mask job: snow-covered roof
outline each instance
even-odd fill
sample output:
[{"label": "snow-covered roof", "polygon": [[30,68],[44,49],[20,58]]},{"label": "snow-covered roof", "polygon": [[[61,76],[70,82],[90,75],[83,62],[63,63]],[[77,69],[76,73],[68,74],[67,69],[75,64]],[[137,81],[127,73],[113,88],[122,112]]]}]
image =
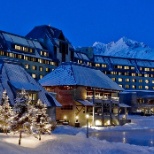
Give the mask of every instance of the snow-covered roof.
[{"label": "snow-covered roof", "polygon": [[62,63],[62,65],[58,67],[52,72],[48,74],[39,81],[42,85],[43,86],[58,86],[77,85],[90,87],[106,89],[111,90],[123,91],[123,88],[119,87],[119,85],[111,80],[111,79],[99,70],[94,69],[83,65],[76,64],[76,63],[69,62],[67,63]]},{"label": "snow-covered roof", "polygon": [[28,91],[33,91],[38,92],[38,98],[49,107],[57,106],[61,106],[52,96],[52,95],[47,92],[40,84],[27,73],[25,69],[20,66],[16,64],[0,62],[1,66],[0,73],[1,78],[0,79],[0,100],[2,97],[2,93],[5,89],[6,90],[10,100],[11,105],[14,105],[14,100],[16,96],[16,90],[20,90],[24,89]]},{"label": "snow-covered roof", "polygon": [[110,58],[110,60],[112,64],[121,65],[132,66],[131,62],[129,61],[131,60],[119,58]]},{"label": "snow-covered roof", "polygon": [[107,62],[105,62],[103,57],[101,56],[94,56],[94,62],[96,63],[100,63],[105,64]]},{"label": "snow-covered roof", "polygon": [[31,40],[23,37],[8,33],[4,32],[2,32],[2,34],[4,37],[6,41],[16,44],[18,44],[29,47],[34,48],[43,49],[41,44],[37,41],[35,40]]},{"label": "snow-covered roof", "polygon": [[136,60],[137,65],[143,67],[154,67],[154,62],[150,61],[145,61],[141,60],[143,61],[139,60]]},{"label": "snow-covered roof", "polygon": [[109,62],[110,59],[110,63],[114,64],[115,65],[121,65],[132,66],[132,64],[129,59],[121,58],[108,57],[108,60],[108,61],[106,60],[107,58],[103,57],[105,56],[100,56],[96,55],[94,57],[94,62],[97,63],[101,63],[106,64],[104,63],[109,63]]},{"label": "snow-covered roof", "polygon": [[78,52],[74,52],[74,57],[82,60],[90,61],[90,60],[87,56],[86,54]]},{"label": "snow-covered roof", "polygon": [[11,81],[8,82],[15,88],[19,90],[23,89],[27,91],[39,91],[41,90],[34,85],[35,84],[25,82]]}]

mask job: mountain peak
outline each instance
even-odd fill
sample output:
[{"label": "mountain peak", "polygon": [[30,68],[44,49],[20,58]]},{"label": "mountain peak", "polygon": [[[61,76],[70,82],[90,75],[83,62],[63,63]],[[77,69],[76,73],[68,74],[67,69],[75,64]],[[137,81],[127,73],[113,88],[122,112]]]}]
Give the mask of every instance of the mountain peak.
[{"label": "mountain peak", "polygon": [[115,42],[114,41],[107,44],[102,43],[100,42],[96,42],[93,44],[94,52],[95,55],[101,55],[112,56],[121,57],[138,58],[143,57],[143,53],[146,59],[146,55],[148,58],[151,53],[153,56],[153,49],[150,48],[142,42],[138,42],[127,38],[128,37],[123,37],[121,38]]},{"label": "mountain peak", "polygon": [[143,47],[143,48],[148,46],[146,45],[142,42],[138,42],[134,40],[128,39],[127,37],[123,37],[119,39],[116,43],[117,44],[124,44],[129,47],[134,48]]}]

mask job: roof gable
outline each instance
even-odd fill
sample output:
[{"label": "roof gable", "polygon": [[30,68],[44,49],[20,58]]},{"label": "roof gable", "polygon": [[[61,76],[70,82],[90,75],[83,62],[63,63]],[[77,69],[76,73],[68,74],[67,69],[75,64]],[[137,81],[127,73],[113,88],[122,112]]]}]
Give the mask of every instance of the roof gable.
[{"label": "roof gable", "polygon": [[[49,107],[57,106],[61,106],[56,100],[52,98],[48,99],[47,96],[48,92],[44,90],[44,88],[34,79],[26,72],[26,70],[19,65],[10,63],[6,63],[2,62],[0,64],[4,64],[2,66],[2,70],[0,76],[1,74],[0,87],[0,93],[1,93],[5,90],[6,90],[10,100],[11,105],[14,105],[15,101],[14,103],[15,98],[16,90],[20,90],[24,89],[28,91],[34,91],[38,92],[38,98],[43,102]],[[51,97],[53,96],[48,95]]]},{"label": "roof gable", "polygon": [[114,90],[122,91],[123,90],[122,88],[118,86],[118,84],[114,82],[107,76],[99,70],[94,69],[89,67],[83,66],[73,63],[62,63],[62,65],[57,68],[52,72],[47,75],[39,81],[43,86],[57,86],[72,85],[73,86],[77,85],[90,87]]}]

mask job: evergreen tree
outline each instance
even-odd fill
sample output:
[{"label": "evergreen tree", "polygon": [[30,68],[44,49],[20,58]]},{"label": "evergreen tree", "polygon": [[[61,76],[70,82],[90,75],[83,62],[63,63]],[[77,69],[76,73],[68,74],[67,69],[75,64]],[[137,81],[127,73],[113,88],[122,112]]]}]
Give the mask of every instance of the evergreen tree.
[{"label": "evergreen tree", "polygon": [[39,140],[41,140],[41,134],[47,133],[51,133],[51,120],[48,116],[46,112],[47,109],[45,103],[44,105],[40,99],[39,99],[36,104],[35,107],[37,109],[37,113],[34,122],[33,120],[34,129],[39,136]]},{"label": "evergreen tree", "polygon": [[22,134],[23,132],[31,134],[33,133],[32,128],[32,123],[33,119],[35,119],[36,110],[35,109],[31,104],[31,100],[29,98],[28,93],[24,90],[20,91],[22,92],[17,93],[17,96],[15,101],[16,103],[15,102],[14,109],[13,107],[15,113],[11,124],[11,131],[16,132],[20,133],[19,134],[19,146],[21,143]]},{"label": "evergreen tree", "polygon": [[3,92],[0,108],[0,127],[7,135],[7,133],[10,128],[10,122],[13,115],[13,112],[9,102],[9,100],[6,90]]}]

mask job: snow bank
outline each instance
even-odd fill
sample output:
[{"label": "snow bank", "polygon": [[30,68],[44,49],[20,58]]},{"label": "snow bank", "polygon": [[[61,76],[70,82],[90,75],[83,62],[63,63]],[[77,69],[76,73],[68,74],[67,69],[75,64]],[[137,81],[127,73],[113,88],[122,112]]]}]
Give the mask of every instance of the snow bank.
[{"label": "snow bank", "polygon": [[[18,137],[19,136],[15,135],[16,136],[9,134],[10,135],[0,134],[0,154],[5,154],[3,153],[12,154],[46,154],[135,154],[139,153],[144,154],[150,154],[154,153],[154,147],[139,146],[127,144],[125,143],[111,143],[104,140],[99,140],[95,138],[86,138],[86,128],[75,128],[68,126],[58,126],[51,135],[46,135],[42,136],[42,141],[40,141],[35,138],[31,136],[25,136],[22,140],[21,146],[18,146]],[[133,116],[131,118],[133,123],[122,126],[116,127],[111,127],[99,128],[99,130],[95,128],[90,128],[89,131],[96,131],[100,131],[105,129],[109,131],[116,129],[126,129],[150,128],[154,128],[154,126],[153,122],[154,116],[149,117]]]}]

